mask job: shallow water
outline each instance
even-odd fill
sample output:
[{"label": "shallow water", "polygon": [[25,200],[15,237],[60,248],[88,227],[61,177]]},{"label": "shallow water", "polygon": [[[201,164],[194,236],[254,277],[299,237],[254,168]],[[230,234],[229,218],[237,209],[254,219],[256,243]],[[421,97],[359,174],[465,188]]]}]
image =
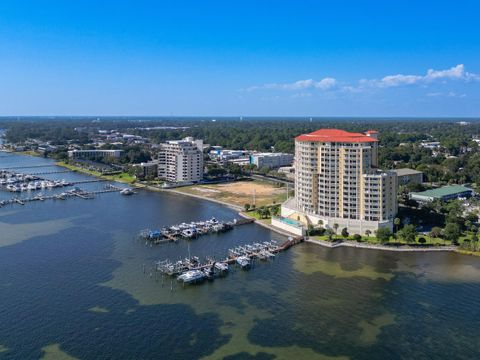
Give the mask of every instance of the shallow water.
[{"label": "shallow water", "polygon": [[[115,193],[101,195],[93,200],[72,199],[31,203],[0,208],[0,359],[64,358],[91,359],[274,359],[472,359],[480,356],[480,259],[448,253],[397,253],[349,248],[326,249],[314,244],[301,244],[247,272],[237,270],[226,277],[202,285],[185,287],[166,279],[149,274],[154,260],[168,258],[179,259],[190,254],[224,256],[228,248],[238,244],[284,238],[254,224],[241,226],[226,234],[205,236],[193,241],[149,247],[133,238],[140,229],[214,217],[226,220],[234,218],[236,212],[216,204],[174,194],[141,191],[135,196],[125,197]],[[52,163],[47,159],[1,154],[0,167]],[[50,178],[85,179],[85,175],[69,173],[44,176]],[[87,189],[101,189],[103,183],[79,185]],[[0,198],[10,198],[11,194],[0,190]]]}]

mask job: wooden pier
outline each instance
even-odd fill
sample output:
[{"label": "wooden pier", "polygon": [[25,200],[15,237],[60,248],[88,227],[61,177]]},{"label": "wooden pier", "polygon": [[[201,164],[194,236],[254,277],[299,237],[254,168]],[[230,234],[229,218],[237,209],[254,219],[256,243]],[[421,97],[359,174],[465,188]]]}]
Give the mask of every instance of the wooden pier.
[{"label": "wooden pier", "polygon": [[80,191],[68,191],[60,194],[44,195],[39,194],[35,196],[31,197],[19,198],[17,197],[7,200],[0,201],[0,207],[8,205],[17,204],[24,205],[30,202],[50,200],[66,200],[67,198],[78,197],[86,200],[89,199],[94,199],[95,195],[107,193],[118,192],[122,191],[123,189],[114,185],[110,185],[101,190],[91,191],[78,190]]},{"label": "wooden pier", "polygon": [[188,271],[202,271],[206,269],[212,269],[217,264],[225,264],[229,265],[236,264],[238,259],[241,257],[245,257],[253,262],[257,259],[266,261],[270,258],[273,258],[277,254],[287,250],[293,246],[302,242],[303,242],[304,238],[299,236],[300,237],[291,238],[279,245],[274,241],[241,246],[240,246],[235,249],[242,248],[245,250],[237,254],[232,253],[232,249],[229,250],[230,254],[222,260],[216,261],[211,257],[204,263],[200,263],[197,257],[190,257],[182,261],[173,262],[169,260],[159,261],[155,263],[155,272],[158,271],[169,276],[178,276],[187,272]]}]

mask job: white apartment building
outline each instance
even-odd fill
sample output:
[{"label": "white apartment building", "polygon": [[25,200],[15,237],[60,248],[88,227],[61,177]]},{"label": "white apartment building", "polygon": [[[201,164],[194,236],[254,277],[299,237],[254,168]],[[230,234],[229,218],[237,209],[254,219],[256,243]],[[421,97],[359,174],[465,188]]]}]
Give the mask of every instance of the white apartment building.
[{"label": "white apartment building", "polygon": [[172,183],[189,183],[198,182],[203,179],[203,141],[188,137],[182,140],[168,141],[160,146],[160,150],[158,154],[158,177]]},{"label": "white apartment building", "polygon": [[378,143],[376,131],[369,131],[365,133],[352,133],[341,130],[331,129],[322,129],[309,134],[300,135],[295,140],[295,198],[291,199],[282,206],[282,216],[301,221],[306,225],[310,224],[315,225],[322,223],[327,227],[333,227],[333,224],[338,224],[339,229],[346,227],[351,234],[357,233],[363,234],[369,229],[372,233],[380,227],[393,228],[393,220],[397,212],[397,178],[395,172],[378,170]]}]

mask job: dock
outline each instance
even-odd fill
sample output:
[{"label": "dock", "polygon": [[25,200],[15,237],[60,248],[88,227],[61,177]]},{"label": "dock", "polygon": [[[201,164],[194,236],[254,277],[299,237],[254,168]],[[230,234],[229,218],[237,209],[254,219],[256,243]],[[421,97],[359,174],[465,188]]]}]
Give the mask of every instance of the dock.
[{"label": "dock", "polygon": [[94,191],[87,191],[80,189],[74,189],[58,194],[47,195],[39,194],[34,196],[21,198],[15,197],[11,199],[5,200],[0,201],[0,207],[8,205],[17,204],[24,205],[30,202],[50,200],[66,200],[67,198],[71,198],[78,197],[86,200],[89,199],[93,199],[95,195],[107,193],[120,192],[124,189],[111,185],[106,185],[103,189]]},{"label": "dock", "polygon": [[184,223],[173,225],[159,229],[145,229],[140,231],[137,237],[138,239],[146,241],[156,245],[171,242],[175,242],[181,239],[192,239],[197,238],[203,235],[214,233],[221,233],[229,231],[234,227],[246,224],[253,223],[254,219],[247,218],[235,219],[233,221],[223,222],[219,221],[214,218],[209,220]]},{"label": "dock", "polygon": [[[200,262],[199,258],[195,256],[176,261],[166,260],[157,261],[154,265],[155,277],[157,272],[162,273],[162,281],[164,275],[177,278],[177,280],[187,283],[199,283],[206,279],[213,280],[218,276],[228,273],[229,266],[236,264],[246,270],[250,269],[256,260],[267,261],[276,257],[276,255],[303,241],[303,237],[298,237],[294,238],[290,237],[287,241],[279,245],[274,240],[258,243],[248,244],[229,249],[229,254],[222,260],[216,261],[209,256],[204,263]],[[145,272],[145,264],[144,266],[144,274]]]}]

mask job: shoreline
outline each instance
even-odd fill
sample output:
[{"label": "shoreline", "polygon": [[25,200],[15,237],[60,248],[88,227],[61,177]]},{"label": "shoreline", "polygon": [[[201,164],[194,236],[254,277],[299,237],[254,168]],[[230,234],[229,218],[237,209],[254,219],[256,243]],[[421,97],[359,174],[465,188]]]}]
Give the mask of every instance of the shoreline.
[{"label": "shoreline", "polygon": [[[373,250],[399,252],[453,252],[462,255],[466,255],[479,257],[480,254],[465,250],[460,249],[454,246],[436,247],[427,247],[423,248],[413,247],[394,247],[378,244],[366,244],[349,241],[344,241],[332,243],[323,240],[313,239],[305,237],[304,241],[309,243],[318,245],[332,249],[340,247],[347,247]],[[83,169],[74,167],[72,170],[92,176],[112,181],[123,183],[139,189],[145,189],[150,191],[165,192],[169,192],[198,199],[212,202],[229,208],[233,210],[238,211],[238,215],[244,218],[254,219],[254,223],[276,233],[286,237],[297,236],[284,230],[262,222],[241,212],[244,210],[241,206],[214,199],[209,198],[205,196],[187,193],[172,189],[164,189],[139,183],[133,183],[119,179],[112,179],[105,176],[93,174]],[[66,168],[70,168],[65,164],[60,164],[55,161],[55,165]],[[20,154],[24,156],[34,156],[29,154]]]},{"label": "shoreline", "polygon": [[332,243],[322,240],[306,238],[304,241],[307,242],[330,248],[346,247],[359,248],[365,249],[386,251],[401,252],[444,252],[442,251],[451,252],[455,252],[460,253],[455,246],[433,247],[426,247],[422,248],[418,247],[410,247],[406,244],[405,247],[393,247],[384,245],[376,244],[370,244],[358,243],[350,241],[343,241]]}]

